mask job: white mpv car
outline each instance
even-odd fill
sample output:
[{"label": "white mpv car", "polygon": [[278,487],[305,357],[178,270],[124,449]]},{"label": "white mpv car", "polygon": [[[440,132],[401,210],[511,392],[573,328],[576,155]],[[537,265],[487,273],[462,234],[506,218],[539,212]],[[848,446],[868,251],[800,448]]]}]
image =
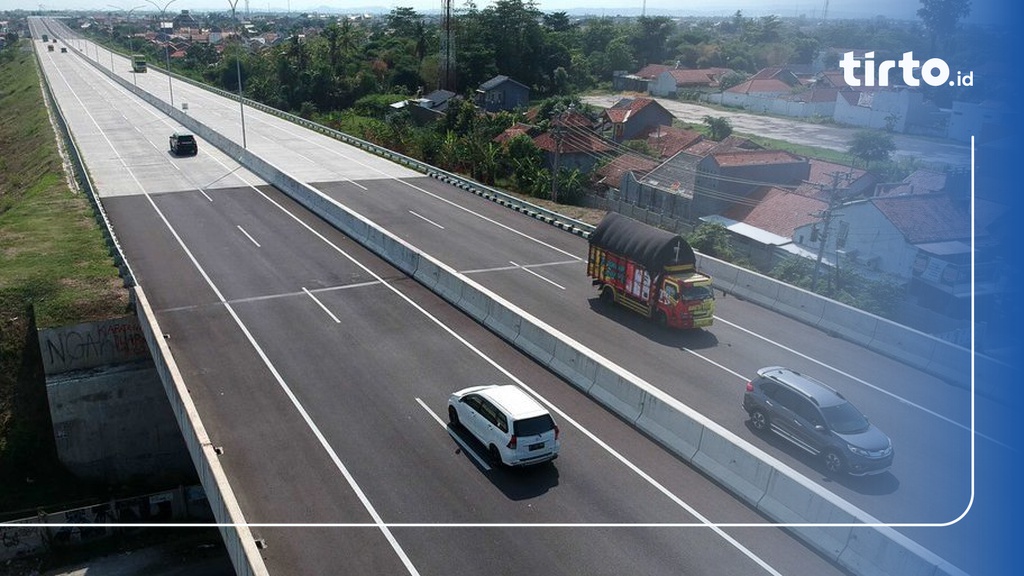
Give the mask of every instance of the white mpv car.
[{"label": "white mpv car", "polygon": [[492,462],[512,466],[521,466],[542,463],[556,458],[559,450],[559,430],[549,412],[533,398],[514,385],[486,385],[467,388],[454,393],[449,399],[449,420],[453,427],[460,425],[484,445]]}]

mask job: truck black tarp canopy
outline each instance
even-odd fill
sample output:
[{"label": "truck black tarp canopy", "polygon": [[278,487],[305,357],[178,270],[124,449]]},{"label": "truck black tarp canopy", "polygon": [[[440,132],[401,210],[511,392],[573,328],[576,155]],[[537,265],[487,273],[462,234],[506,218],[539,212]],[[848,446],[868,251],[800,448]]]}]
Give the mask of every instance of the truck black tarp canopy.
[{"label": "truck black tarp canopy", "polygon": [[614,212],[609,212],[599,224],[589,238],[590,243],[609,251],[620,254],[644,266],[653,275],[659,274],[664,267],[678,265],[695,265],[695,255],[688,243],[679,235],[644,224]]}]

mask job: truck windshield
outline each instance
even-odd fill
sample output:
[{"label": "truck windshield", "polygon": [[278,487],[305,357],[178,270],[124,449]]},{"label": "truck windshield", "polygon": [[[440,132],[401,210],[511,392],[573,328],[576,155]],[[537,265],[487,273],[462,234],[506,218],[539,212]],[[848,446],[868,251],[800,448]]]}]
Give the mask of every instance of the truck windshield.
[{"label": "truck windshield", "polygon": [[713,293],[709,287],[699,286],[701,287],[689,287],[684,289],[681,294],[681,299],[689,301],[710,299],[714,298]]}]

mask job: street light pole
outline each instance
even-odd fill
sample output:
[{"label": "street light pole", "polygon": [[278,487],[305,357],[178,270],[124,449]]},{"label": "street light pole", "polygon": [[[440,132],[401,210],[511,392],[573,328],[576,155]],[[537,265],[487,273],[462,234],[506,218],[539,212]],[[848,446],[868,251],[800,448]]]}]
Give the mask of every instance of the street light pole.
[{"label": "street light pole", "polygon": [[[242,83],[240,72],[240,54],[236,54],[236,68],[241,125],[243,149],[247,149],[244,113],[244,107]],[[238,36],[238,28],[235,13],[238,0],[228,0],[232,13],[232,19],[235,24],[235,35]]]},{"label": "street light pole", "polygon": [[[169,55],[169,38],[167,43],[165,41],[165,48],[168,82],[170,105],[173,109],[174,105],[172,82]],[[162,27],[163,22],[167,8],[177,0],[171,0],[165,4],[162,9],[154,0],[145,0],[155,7],[160,13],[160,17],[159,26]]]},{"label": "street light pole", "polygon": [[[116,5],[108,4],[108,6],[122,11],[126,12],[126,21],[128,29],[129,41],[129,60],[134,53],[134,38],[130,23],[130,19],[133,12],[138,9],[146,6],[140,5],[127,9]],[[137,87],[137,76],[133,73],[133,79]],[[113,62],[113,53],[111,56]]]}]

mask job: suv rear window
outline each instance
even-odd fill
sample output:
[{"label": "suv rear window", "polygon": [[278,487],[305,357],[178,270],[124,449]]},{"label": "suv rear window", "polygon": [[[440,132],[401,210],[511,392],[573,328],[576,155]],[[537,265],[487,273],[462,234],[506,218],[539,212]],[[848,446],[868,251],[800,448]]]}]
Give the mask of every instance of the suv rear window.
[{"label": "suv rear window", "polygon": [[516,436],[532,436],[539,435],[554,429],[555,425],[550,415],[546,414],[514,422],[514,432]]},{"label": "suv rear window", "polygon": [[178,135],[174,137],[179,144],[184,143],[186,144],[195,142],[193,135]]}]

